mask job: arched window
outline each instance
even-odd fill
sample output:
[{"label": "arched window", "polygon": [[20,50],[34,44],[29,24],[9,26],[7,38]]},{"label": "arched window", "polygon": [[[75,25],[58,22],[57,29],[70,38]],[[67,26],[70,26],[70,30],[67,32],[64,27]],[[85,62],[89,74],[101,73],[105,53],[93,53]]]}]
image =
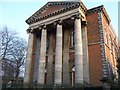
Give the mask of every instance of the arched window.
[{"label": "arched window", "polygon": [[109,35],[109,46],[112,51],[113,49],[112,38],[110,34]]},{"label": "arched window", "polygon": [[108,61],[108,66],[109,78],[112,80],[114,80],[114,76],[112,66]]},{"label": "arched window", "polygon": [[72,72],[76,71],[75,70],[75,66],[72,67]]},{"label": "arched window", "polygon": [[104,31],[105,43],[108,44],[108,36],[106,28],[105,27]]},{"label": "arched window", "polygon": [[75,83],[75,66],[73,66],[72,69],[72,87]]},{"label": "arched window", "polygon": [[106,44],[109,44],[108,40],[109,42],[108,38],[108,34],[106,34]]},{"label": "arched window", "polygon": [[72,33],[70,35],[70,47],[74,47],[75,42],[74,41],[74,31],[72,31]]}]

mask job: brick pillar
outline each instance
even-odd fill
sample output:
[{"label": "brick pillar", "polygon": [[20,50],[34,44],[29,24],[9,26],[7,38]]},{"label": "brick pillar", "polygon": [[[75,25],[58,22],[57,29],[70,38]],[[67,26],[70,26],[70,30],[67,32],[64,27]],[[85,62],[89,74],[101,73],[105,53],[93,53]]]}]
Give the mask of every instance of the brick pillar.
[{"label": "brick pillar", "polygon": [[75,20],[74,24],[75,34],[74,41],[75,39],[75,83],[76,85],[83,84],[83,56],[82,43],[82,39],[81,26],[81,20],[78,16]]},{"label": "brick pillar", "polygon": [[30,73],[31,75],[32,64],[32,60],[33,50],[33,46],[34,42],[33,44],[34,40],[34,34],[33,33],[29,33],[29,39],[28,44],[27,57],[26,63],[25,67],[26,65],[25,70],[24,85],[25,83],[24,87],[27,88],[30,83],[31,77]]},{"label": "brick pillar", "polygon": [[42,29],[41,42],[40,52],[39,63],[38,76],[38,85],[44,85],[45,79],[45,71],[46,57],[46,29],[44,26]]},{"label": "brick pillar", "polygon": [[55,73],[54,78],[54,84],[57,85],[61,85],[62,83],[62,25],[61,24],[57,24],[57,28],[56,37],[56,43],[55,56],[55,72],[54,75]]}]

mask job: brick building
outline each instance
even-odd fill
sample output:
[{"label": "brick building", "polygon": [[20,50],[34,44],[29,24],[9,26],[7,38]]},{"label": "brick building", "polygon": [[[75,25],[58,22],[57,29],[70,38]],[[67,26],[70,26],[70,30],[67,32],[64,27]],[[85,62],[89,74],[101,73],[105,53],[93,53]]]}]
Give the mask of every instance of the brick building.
[{"label": "brick building", "polygon": [[101,86],[102,84],[101,80],[106,79],[110,79],[116,81],[118,77],[117,68],[117,60],[118,56],[117,55],[119,46],[118,42],[118,38],[116,36],[112,27],[110,19],[103,5],[96,7],[93,8],[88,10],[82,2],[49,2],[41,8],[25,21],[27,22],[25,23],[29,24],[29,29],[28,27],[27,31],[29,35],[28,50],[26,65],[26,68],[24,82],[26,85],[30,84],[34,81],[37,81],[38,86],[39,85],[67,85],[71,86],[78,85],[84,85],[88,84],[94,86]]}]

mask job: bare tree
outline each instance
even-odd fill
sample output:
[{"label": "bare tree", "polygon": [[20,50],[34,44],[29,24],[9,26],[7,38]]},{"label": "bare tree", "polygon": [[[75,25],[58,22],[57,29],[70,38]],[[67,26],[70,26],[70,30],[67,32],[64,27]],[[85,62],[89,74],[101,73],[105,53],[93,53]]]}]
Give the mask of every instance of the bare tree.
[{"label": "bare tree", "polygon": [[19,39],[17,38],[16,42],[13,44],[14,46],[15,47],[11,50],[10,54],[11,52],[11,56],[14,61],[15,67],[15,72],[16,70],[15,74],[16,82],[20,73],[20,69],[22,65],[23,66],[25,62],[27,49],[27,44],[23,39]]},{"label": "bare tree", "polygon": [[[6,70],[5,73],[6,71],[9,77],[10,75],[13,76],[17,81],[21,71],[20,67],[21,68],[24,64],[26,57],[27,46],[27,42],[23,39],[19,37],[18,37],[16,32],[11,30],[11,31],[6,27],[4,27],[4,29],[3,27],[1,31],[0,29],[0,59],[5,62],[3,64],[2,66],[3,70]],[[10,74],[8,73],[12,73],[12,75]],[[10,71],[13,70],[12,72]]]},{"label": "bare tree", "polygon": [[7,78],[5,77],[10,78],[12,79],[15,75],[14,76],[15,71],[14,67],[15,69],[14,64],[11,60],[7,59],[3,59],[5,60],[2,60],[2,69],[4,72],[4,78]]},{"label": "bare tree", "polygon": [[0,59],[2,60],[10,55],[10,52],[13,47],[13,43],[16,41],[14,40],[16,36],[16,33],[14,32],[9,31],[7,27],[6,27],[2,28],[2,30],[0,32]]}]

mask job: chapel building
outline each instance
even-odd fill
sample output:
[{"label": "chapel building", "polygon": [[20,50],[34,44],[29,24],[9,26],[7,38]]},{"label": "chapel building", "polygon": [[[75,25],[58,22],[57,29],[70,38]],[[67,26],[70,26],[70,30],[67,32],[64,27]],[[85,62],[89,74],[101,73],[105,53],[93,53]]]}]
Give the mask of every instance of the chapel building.
[{"label": "chapel building", "polygon": [[32,82],[36,81],[38,85],[43,85],[47,86],[52,85],[58,85],[62,86],[66,85],[71,86],[78,85],[82,85],[101,86],[104,79],[117,81],[118,77],[117,68],[117,62],[118,56],[117,54],[119,50],[118,38],[114,32],[109,15],[107,13],[103,5],[96,7],[91,8],[93,9],[87,9],[83,3],[81,2],[67,2],[64,1],[60,2],[49,2],[46,4],[25,21],[29,26],[30,27],[26,30],[29,35],[28,49],[26,65],[25,72],[24,83],[27,85],[31,84]]}]

